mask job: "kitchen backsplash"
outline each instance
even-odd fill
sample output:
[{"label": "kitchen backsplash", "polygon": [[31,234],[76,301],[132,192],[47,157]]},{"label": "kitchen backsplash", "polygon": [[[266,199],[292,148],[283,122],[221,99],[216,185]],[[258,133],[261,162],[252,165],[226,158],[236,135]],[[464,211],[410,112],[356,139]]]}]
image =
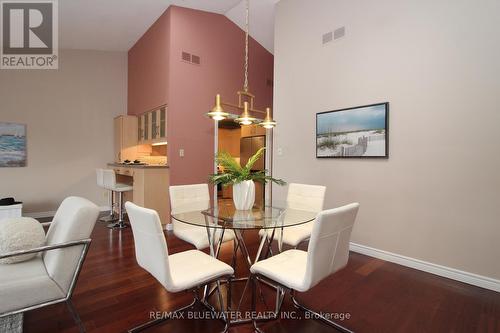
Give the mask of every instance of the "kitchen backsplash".
[{"label": "kitchen backsplash", "polygon": [[149,164],[157,164],[166,165],[167,163],[167,157],[165,156],[152,156],[142,155],[144,156],[139,156],[138,160],[139,159],[142,162]]}]

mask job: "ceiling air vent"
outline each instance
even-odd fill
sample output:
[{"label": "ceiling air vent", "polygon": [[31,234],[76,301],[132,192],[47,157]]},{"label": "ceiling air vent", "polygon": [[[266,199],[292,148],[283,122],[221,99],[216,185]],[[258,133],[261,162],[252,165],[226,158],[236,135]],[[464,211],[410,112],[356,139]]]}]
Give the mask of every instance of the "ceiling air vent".
[{"label": "ceiling air vent", "polygon": [[335,30],[334,31],[333,35],[335,40],[341,38],[345,36],[345,27],[341,27]]},{"label": "ceiling air vent", "polygon": [[328,32],[328,33],[323,34],[322,39],[323,44],[325,44],[331,42],[333,38],[333,36],[332,32]]},{"label": "ceiling air vent", "polygon": [[181,57],[182,61],[184,61],[192,64],[199,65],[201,64],[201,60],[200,56],[188,53],[188,52],[183,51]]},{"label": "ceiling air vent", "polygon": [[338,28],[333,31],[328,32],[322,35],[322,43],[325,44],[329,43],[334,40],[337,40],[345,36],[345,26]]},{"label": "ceiling air vent", "polygon": [[191,54],[183,51],[182,54],[182,60],[184,61],[191,62]]},{"label": "ceiling air vent", "polygon": [[201,61],[200,57],[196,55],[192,55],[191,57],[191,61],[193,64],[200,65]]}]

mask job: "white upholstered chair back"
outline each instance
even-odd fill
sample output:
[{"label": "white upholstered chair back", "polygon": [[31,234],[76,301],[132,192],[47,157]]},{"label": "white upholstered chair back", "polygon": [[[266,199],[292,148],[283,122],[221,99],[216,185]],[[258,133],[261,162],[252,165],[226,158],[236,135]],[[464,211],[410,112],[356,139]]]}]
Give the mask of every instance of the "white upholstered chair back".
[{"label": "white upholstered chair back", "polygon": [[208,184],[194,184],[192,185],[186,185],[170,186],[169,189],[170,198],[172,214],[176,214],[181,213],[192,211],[208,209],[210,205],[210,198]]},{"label": "white upholstered chair back", "polygon": [[[191,185],[184,185],[170,186],[169,189],[171,209],[171,214],[178,214],[191,211],[204,210],[210,208],[210,198],[208,184],[195,184]],[[177,222],[176,220],[172,219],[175,232],[175,228],[186,227],[184,223]]]},{"label": "white upholstered chair back", "polygon": [[147,271],[153,276],[168,290],[172,290],[172,280],[169,265],[168,250],[167,245],[159,217],[156,211],[138,206],[130,202],[126,202],[125,207],[130,220],[134,239],[135,251],[136,259],[139,265]]},{"label": "white upholstered chair back", "polygon": [[288,208],[316,212],[320,212],[323,208],[325,194],[326,190],[326,186],[300,184],[294,183],[290,183],[289,185],[287,197],[287,204]]},{"label": "white upholstered chair back", "polygon": [[[46,245],[54,245],[89,238],[96,222],[99,212],[99,208],[93,203],[86,199],[78,197],[68,197],[62,202],[55,215],[46,235]],[[83,250],[83,245],[48,251],[43,254],[43,260],[48,273],[64,292],[68,292],[76,269]]]},{"label": "white upholstered chair back", "polygon": [[107,169],[102,169],[103,175],[103,184],[105,188],[110,189],[114,189],[116,186],[116,175],[114,171],[115,170]]},{"label": "white upholstered chair back", "polygon": [[334,273],[345,266],[348,260],[350,237],[359,207],[359,203],[353,203],[348,205],[328,210],[323,211],[319,213],[314,224],[308,247],[306,273],[304,282],[308,289],[312,287],[328,276]]}]

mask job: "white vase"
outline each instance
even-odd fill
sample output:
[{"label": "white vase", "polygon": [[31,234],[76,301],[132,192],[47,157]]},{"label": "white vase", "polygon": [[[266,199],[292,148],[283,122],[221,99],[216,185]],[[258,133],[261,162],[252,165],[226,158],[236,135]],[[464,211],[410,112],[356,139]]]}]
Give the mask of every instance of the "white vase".
[{"label": "white vase", "polygon": [[255,184],[253,180],[248,180],[233,185],[233,200],[236,210],[248,210],[252,208],[254,204],[255,200]]}]

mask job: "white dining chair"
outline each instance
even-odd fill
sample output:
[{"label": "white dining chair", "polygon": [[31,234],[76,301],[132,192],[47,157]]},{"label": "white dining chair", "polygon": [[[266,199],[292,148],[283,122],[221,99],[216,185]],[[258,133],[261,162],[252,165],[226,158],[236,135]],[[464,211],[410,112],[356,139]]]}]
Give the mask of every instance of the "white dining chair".
[{"label": "white dining chair", "polygon": [[[288,290],[295,306],[307,312],[312,313],[314,318],[318,318],[344,332],[351,332],[350,330],[299,303],[294,295],[295,291],[306,292],[326,278],[346,266],[348,261],[350,237],[359,207],[359,203],[353,203],[345,206],[320,212],[317,217],[313,227],[307,251],[294,249],[288,250],[264,260],[256,262],[251,268],[253,292],[259,279],[277,286],[277,307],[275,315],[278,319],[285,294]],[[255,319],[253,319],[255,330],[260,332]],[[255,296],[252,296],[252,306],[255,310]]]},{"label": "white dining chair", "polygon": [[[326,186],[290,183],[288,189],[286,204],[287,208],[288,208],[313,212],[320,212],[323,208],[325,194],[326,190]],[[314,223],[313,221],[301,225],[283,228],[283,230],[277,229],[269,229],[265,230],[263,229],[259,231],[259,236],[264,237],[267,230],[268,235],[268,239],[279,240],[278,233],[282,233],[280,236],[283,244],[286,244],[294,248],[296,248],[303,242],[308,240],[311,234]],[[272,244],[268,244],[269,248]]]},{"label": "white dining chair", "polygon": [[[220,279],[228,279],[235,273],[232,267],[199,250],[191,250],[169,255],[166,241],[159,217],[156,211],[138,206],[130,202],[126,202],[125,206],[128,214],[134,239],[136,260],[141,267],[147,271],[169,292],[193,291],[195,297],[192,303],[187,306],[170,312],[170,314],[178,313],[193,306],[196,302],[209,307],[213,311],[204,300],[200,301],[199,296],[200,288],[214,282],[216,282],[220,308],[223,309],[223,303],[220,288]],[[129,332],[138,332],[167,320],[173,315],[158,318],[129,330]],[[228,329],[229,322],[223,312],[222,317],[226,325],[224,331]]]},{"label": "white dining chair", "polygon": [[[208,184],[193,184],[191,185],[184,185],[170,186],[169,191],[171,210],[171,215],[195,211],[207,210],[210,206],[210,198]],[[180,222],[172,218],[173,230],[175,236],[191,244],[200,250],[209,247],[209,241],[206,229],[198,226],[194,226]],[[233,240],[235,237],[233,230],[225,230],[222,241],[225,242]],[[221,229],[212,227],[211,231],[215,233],[215,244],[220,239]]]}]

